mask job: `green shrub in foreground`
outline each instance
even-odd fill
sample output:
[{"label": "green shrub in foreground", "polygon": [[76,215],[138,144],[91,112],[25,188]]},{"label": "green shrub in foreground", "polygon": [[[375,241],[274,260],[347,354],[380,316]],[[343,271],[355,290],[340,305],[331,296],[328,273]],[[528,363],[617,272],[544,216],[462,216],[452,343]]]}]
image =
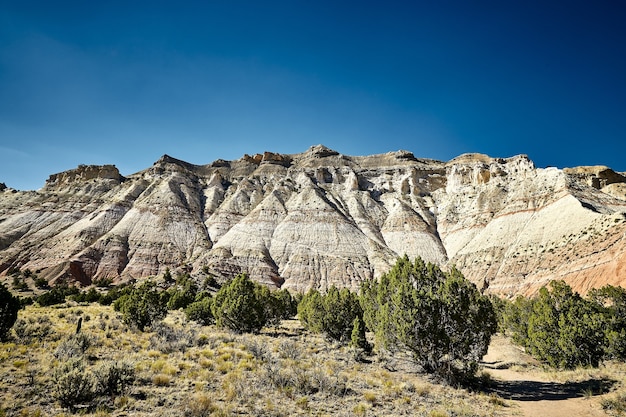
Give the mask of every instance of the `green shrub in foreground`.
[{"label": "green shrub in foreground", "polygon": [[208,294],[199,300],[193,302],[186,307],[184,311],[188,320],[193,320],[203,325],[209,325],[214,323],[215,319],[211,310],[213,302],[212,298]]},{"label": "green shrub in foreground", "polygon": [[532,311],[528,320],[528,339],[526,344],[531,353],[536,357],[554,367],[572,369],[578,366],[598,366],[604,355],[604,348],[606,344],[604,330],[604,318],[595,304],[584,299],[570,287],[562,281],[553,281],[548,288],[542,288],[537,299],[533,303]]},{"label": "green shrub in foreground", "polygon": [[20,307],[20,302],[18,298],[12,295],[8,289],[2,284],[0,284],[0,340],[4,340],[8,336],[9,331],[16,321]]},{"label": "green shrub in foreground", "polygon": [[351,292],[346,288],[340,290],[333,286],[329,288],[324,295],[315,290],[311,290],[303,297],[298,306],[298,316],[301,321],[308,329],[312,331],[326,334],[329,338],[346,343],[351,340],[355,319],[363,318],[363,312],[359,302],[358,295]]},{"label": "green shrub in foreground", "polygon": [[360,292],[366,326],[376,334],[377,347],[393,351],[402,350],[410,353],[415,363],[425,371],[452,383],[462,383],[474,376],[479,362],[487,351],[491,336],[495,333],[497,326],[495,313],[488,298],[480,294],[475,285],[465,279],[459,271],[453,268],[450,272],[443,272],[437,266],[425,263],[419,258],[412,264],[406,256],[398,260],[394,267],[377,281],[365,281]]},{"label": "green shrub in foreground", "polygon": [[239,333],[258,333],[267,322],[266,310],[264,303],[268,300],[264,299],[263,292],[259,290],[259,285],[250,280],[247,274],[240,274],[220,289],[214,297],[211,309],[217,325],[219,327],[227,328]]},{"label": "green shrub in foreground", "polygon": [[512,334],[513,341],[523,346],[535,357],[553,367],[571,369],[580,366],[597,366],[606,358],[622,358],[626,351],[626,319],[623,318],[626,311],[626,291],[612,286],[590,291],[588,299],[582,297],[563,281],[552,281],[549,286],[541,289],[537,297],[530,299],[519,297],[512,303],[508,303],[503,314],[503,327]]},{"label": "green shrub in foreground", "polygon": [[167,315],[167,307],[165,302],[158,291],[155,284],[149,280],[139,286],[131,289],[127,294],[123,295],[114,302],[114,309],[121,312],[123,320],[128,325],[137,327],[141,332],[153,323],[162,319]]}]

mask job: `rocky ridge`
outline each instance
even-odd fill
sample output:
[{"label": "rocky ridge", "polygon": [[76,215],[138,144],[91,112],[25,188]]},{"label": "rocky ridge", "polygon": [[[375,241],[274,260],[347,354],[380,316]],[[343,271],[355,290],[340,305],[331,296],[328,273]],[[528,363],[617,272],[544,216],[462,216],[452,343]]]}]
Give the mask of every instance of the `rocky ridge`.
[{"label": "rocky ridge", "polygon": [[485,291],[508,295],[533,293],[552,279],[564,279],[580,292],[606,284],[626,285],[626,177],[606,167],[551,168],[539,169],[524,155],[500,159],[478,154],[466,154],[447,162],[416,158],[411,152],[401,151],[369,156],[346,156],[320,145],[299,154],[285,155],[267,152],[231,161],[219,160],[207,165],[193,165],[165,155],[146,170],[124,177],[113,165],[86,166],[50,176],[42,190],[25,192],[0,188],[0,276],[12,268],[30,269],[50,281],[68,280],[87,285],[99,277],[121,281],[163,274],[166,268],[190,272],[199,277],[207,272],[226,279],[242,271],[267,285],[302,291],[334,285],[356,289],[362,280],[385,273],[399,255],[418,256],[445,267],[453,264]]}]

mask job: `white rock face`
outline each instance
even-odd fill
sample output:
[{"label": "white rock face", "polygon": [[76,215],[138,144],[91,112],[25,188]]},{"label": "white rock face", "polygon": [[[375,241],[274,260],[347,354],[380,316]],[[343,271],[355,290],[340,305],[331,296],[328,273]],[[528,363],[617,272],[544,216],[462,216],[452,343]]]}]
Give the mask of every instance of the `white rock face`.
[{"label": "white rock face", "polygon": [[454,263],[468,278],[487,291],[508,295],[533,293],[551,279],[564,279],[581,291],[609,283],[616,285],[626,284],[626,178],[606,167],[583,167],[567,170],[537,169],[525,155],[499,160],[480,154],[465,154],[447,163],[417,158],[405,151],[362,157],[345,156],[320,145],[300,154],[281,155],[268,152],[234,161],[219,160],[199,167],[165,156],[148,169],[125,178],[112,166],[85,166],[52,176],[38,192],[20,192],[6,188],[0,191],[0,275],[12,268],[28,268],[51,281],[74,280],[86,285],[101,277],[120,281],[162,274],[166,268],[199,276],[209,272],[224,280],[242,272],[267,285],[303,291],[313,288],[324,290],[333,285],[357,290],[361,281],[386,273],[398,256],[418,257],[445,267]]}]

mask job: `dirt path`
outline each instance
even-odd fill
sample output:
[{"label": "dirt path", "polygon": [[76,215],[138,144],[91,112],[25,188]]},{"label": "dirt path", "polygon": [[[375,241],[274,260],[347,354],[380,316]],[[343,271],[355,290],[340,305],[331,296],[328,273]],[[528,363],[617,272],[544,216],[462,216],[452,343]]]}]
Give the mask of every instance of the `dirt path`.
[{"label": "dirt path", "polygon": [[506,338],[495,336],[488,353],[484,358],[484,367],[494,380],[490,391],[495,393],[512,403],[511,414],[532,417],[538,416],[563,417],[607,417],[600,406],[598,397],[590,393],[607,392],[610,386],[609,382],[601,380],[589,380],[578,382],[560,382],[549,379],[544,372],[534,372],[529,368],[537,364],[533,359],[514,346]]}]

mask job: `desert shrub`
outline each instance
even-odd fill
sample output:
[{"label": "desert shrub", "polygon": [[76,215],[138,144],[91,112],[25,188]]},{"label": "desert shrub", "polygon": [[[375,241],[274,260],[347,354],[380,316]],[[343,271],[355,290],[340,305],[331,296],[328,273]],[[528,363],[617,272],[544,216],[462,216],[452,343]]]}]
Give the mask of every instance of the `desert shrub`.
[{"label": "desert shrub", "polygon": [[41,315],[36,319],[31,318],[28,320],[22,319],[18,319],[13,327],[13,331],[18,341],[22,344],[29,344],[35,341],[41,342],[53,333],[53,329],[52,322],[48,316]]},{"label": "desert shrub", "polygon": [[96,396],[94,375],[87,369],[83,357],[71,358],[66,361],[60,363],[53,371],[53,378],[54,384],[52,393],[62,406],[74,410],[77,405],[88,404]]},{"label": "desert shrub", "polygon": [[92,287],[87,291],[83,291],[78,294],[74,295],[71,297],[74,301],[79,302],[85,302],[89,303],[94,302],[99,302],[101,297],[101,295],[96,289]]},{"label": "desert shrub", "polygon": [[96,392],[100,395],[106,395],[113,399],[118,396],[126,393],[129,388],[135,382],[135,371],[134,367],[131,363],[124,361],[106,361],[98,364],[94,370],[94,375],[96,387]]},{"label": "desert shrub", "polygon": [[24,280],[23,278],[18,275],[19,276],[13,276],[12,283],[13,288],[18,291],[26,291],[29,289],[28,285]]},{"label": "desert shrub", "polygon": [[594,303],[584,299],[570,287],[562,281],[552,281],[549,286],[541,289],[537,298],[532,301],[532,309],[528,317],[527,338],[524,344],[532,355],[554,367],[572,369],[578,366],[598,366],[604,355],[606,343],[606,337],[604,331],[605,322],[602,313]]},{"label": "desert shrub", "polygon": [[[351,334],[351,340],[350,345],[355,348],[364,352],[370,352],[372,348],[370,344],[366,338],[365,324],[363,320],[362,316],[356,316],[353,321],[353,326]],[[360,353],[359,351],[356,358],[360,358]]]},{"label": "desert shrub", "polygon": [[345,288],[340,290],[333,286],[329,288],[326,294],[321,294],[315,290],[311,290],[303,297],[298,306],[298,317],[309,330],[326,334],[330,338],[342,342],[346,342],[350,341],[355,319],[363,317],[363,313],[357,294],[351,292]]},{"label": "desert shrub", "polygon": [[92,282],[93,284],[94,285],[99,288],[107,288],[111,286],[113,282],[114,281],[110,278],[100,278],[98,279],[97,279]]},{"label": "desert shrub", "polygon": [[45,289],[49,288],[49,286],[48,281],[44,278],[40,277],[36,277],[34,280],[34,283],[36,287],[41,289]]},{"label": "desert shrub", "polygon": [[[261,361],[268,361],[271,357],[270,350],[265,342],[261,339],[254,337],[247,337],[241,340],[247,351],[251,354],[257,359]],[[282,343],[278,350],[283,353],[283,348]]]},{"label": "desert shrub", "polygon": [[261,296],[262,292],[258,290],[259,285],[250,280],[246,274],[240,274],[219,290],[214,298],[212,306],[212,311],[216,321],[216,325],[223,328],[227,328],[240,333],[258,333],[268,321],[265,312],[264,301]]},{"label": "desert shrub", "polygon": [[170,310],[175,310],[187,307],[190,304],[194,301],[198,291],[198,287],[188,274],[183,274],[178,277],[176,281],[176,286],[169,290],[169,299],[167,302],[167,308]]},{"label": "desert shrub", "polygon": [[64,303],[66,296],[79,294],[79,290],[77,287],[69,286],[65,284],[58,284],[60,285],[55,285],[52,289],[42,294],[36,298],[37,303],[41,306],[49,306]]},{"label": "desert shrub", "polygon": [[54,355],[57,359],[64,360],[74,357],[78,357],[85,353],[88,348],[94,344],[94,340],[93,337],[84,333],[77,333],[70,336],[61,341],[55,350]]},{"label": "desert shrub", "polygon": [[588,295],[590,301],[594,303],[600,310],[603,314],[605,323],[603,327],[605,333],[607,345],[605,351],[607,357],[613,359],[626,360],[626,289],[608,285],[599,289],[591,290]]},{"label": "desert shrub", "polygon": [[297,363],[287,367],[283,362],[271,359],[264,363],[261,375],[262,382],[278,390],[292,391],[301,394],[313,394],[318,392],[322,392],[334,395],[341,396],[345,395],[348,389],[345,376],[328,375],[324,370],[319,367],[315,367],[309,368]]},{"label": "desert shrub", "polygon": [[207,394],[201,393],[195,393],[190,396],[186,402],[186,407],[185,411],[184,416],[189,417],[208,417],[217,414],[213,414],[217,411],[220,411],[219,407],[216,406],[211,398]]},{"label": "desert shrub", "polygon": [[123,284],[114,287],[110,289],[104,294],[103,293],[98,301],[101,305],[110,305],[114,303],[118,299],[122,296],[129,294],[132,290],[133,286],[128,284]]},{"label": "desert shrub", "polygon": [[203,268],[203,272],[207,274],[203,282],[202,287],[205,291],[211,288],[215,289],[219,289],[221,287],[214,276],[213,275],[208,273],[208,268],[204,267]]},{"label": "desert shrub", "polygon": [[166,284],[171,284],[175,282],[172,276],[169,268],[166,268],[166,269],[163,275],[163,279]]},{"label": "desert shrub", "polygon": [[139,286],[131,289],[129,293],[123,295],[114,302],[114,309],[121,312],[123,321],[128,325],[133,326],[142,331],[147,327],[164,318],[167,313],[167,308],[154,283],[148,280]]},{"label": "desert shrub", "polygon": [[486,352],[492,335],[496,331],[497,323],[491,302],[477,290],[474,284],[465,279],[459,271],[453,268],[450,272],[444,272],[434,265],[425,263],[419,258],[412,264],[406,256],[397,261],[394,267],[377,281],[373,280],[365,281],[361,289],[361,302],[367,327],[375,332],[378,347],[393,351],[404,350],[410,353],[414,362],[426,372],[437,376],[451,383],[464,383],[475,374],[479,361]]},{"label": "desert shrub", "polygon": [[178,351],[183,352],[189,347],[195,345],[196,341],[196,335],[195,331],[178,328],[173,327],[163,322],[157,322],[152,327],[154,334],[150,337],[151,347],[164,353],[170,353]]},{"label": "desert shrub", "polygon": [[264,307],[264,313],[266,320],[266,325],[276,327],[280,324],[282,320],[288,319],[295,316],[297,307],[296,303],[290,293],[286,290],[270,291],[266,286],[257,285],[255,290],[257,299],[261,302]]},{"label": "desert shrub", "polygon": [[186,307],[184,311],[188,320],[192,320],[197,322],[203,325],[208,325],[213,324],[215,320],[211,309],[212,305],[212,298],[207,294],[202,298],[193,302]]},{"label": "desert shrub", "polygon": [[602,409],[607,413],[611,415],[616,415],[620,416],[626,414],[626,393],[618,393],[611,397],[606,397],[602,399],[601,404]]},{"label": "desert shrub", "polygon": [[4,285],[0,283],[0,340],[4,340],[8,335],[11,328],[17,320],[18,312],[20,308],[20,302],[18,298],[12,295],[8,289]]}]

